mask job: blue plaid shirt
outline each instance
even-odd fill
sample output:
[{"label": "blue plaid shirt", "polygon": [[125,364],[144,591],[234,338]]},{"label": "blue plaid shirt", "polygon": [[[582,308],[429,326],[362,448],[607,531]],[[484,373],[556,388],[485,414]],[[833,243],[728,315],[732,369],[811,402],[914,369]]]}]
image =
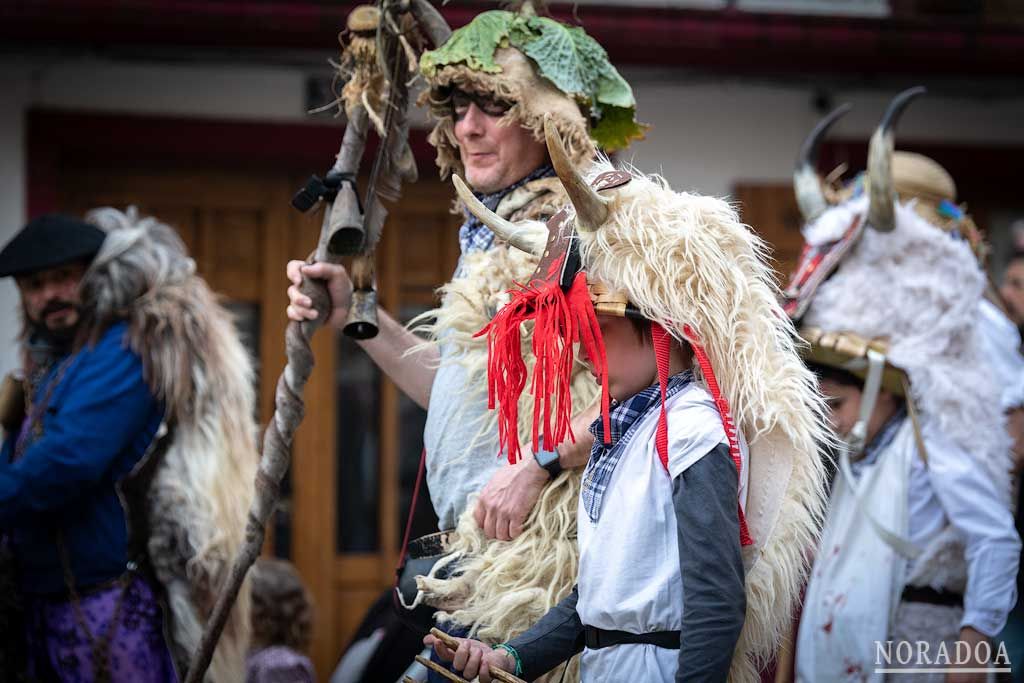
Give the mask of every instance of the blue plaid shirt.
[{"label": "blue plaid shirt", "polygon": [[[462,255],[475,251],[487,251],[493,246],[495,234],[476,217],[467,211],[465,221],[459,231],[459,238]],[[515,183],[507,187],[490,194],[474,193],[477,198],[491,211],[496,211],[498,205],[503,198],[516,189],[534,180],[555,175],[553,168],[550,164],[545,164]]]},{"label": "blue plaid shirt", "polygon": [[[581,493],[584,506],[591,521],[596,523],[599,517],[603,498],[615,469],[643,417],[660,406],[660,385],[656,383],[610,409],[610,443],[604,443],[603,419],[599,417],[588,429],[595,437],[595,442],[584,473]],[[669,377],[666,390],[666,399],[677,393],[693,381],[692,372],[688,370]]]}]

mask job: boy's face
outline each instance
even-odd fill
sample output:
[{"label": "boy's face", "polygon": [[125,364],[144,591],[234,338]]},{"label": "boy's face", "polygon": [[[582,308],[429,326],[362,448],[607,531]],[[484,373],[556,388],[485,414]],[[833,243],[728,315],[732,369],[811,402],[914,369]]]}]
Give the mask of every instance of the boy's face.
[{"label": "boy's face", "polygon": [[[823,377],[820,381],[820,388],[827,401],[832,426],[837,434],[845,438],[850,434],[859,417],[862,394],[862,388]],[[881,390],[868,422],[866,433],[866,442],[870,443],[876,434],[897,409],[897,399],[890,393]]]},{"label": "boy's face", "polygon": [[622,317],[599,315],[597,317],[604,342],[607,360],[609,393],[611,397],[618,401],[624,400],[638,393],[652,384],[657,378],[657,366],[652,345],[642,339],[630,321]]}]

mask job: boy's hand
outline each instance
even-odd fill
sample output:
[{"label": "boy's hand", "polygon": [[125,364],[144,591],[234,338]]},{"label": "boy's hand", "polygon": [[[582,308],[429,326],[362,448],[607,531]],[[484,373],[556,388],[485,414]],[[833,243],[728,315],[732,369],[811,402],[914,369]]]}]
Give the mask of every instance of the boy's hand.
[{"label": "boy's hand", "polygon": [[469,681],[479,676],[481,683],[489,683],[493,680],[490,675],[491,669],[499,669],[508,672],[515,672],[516,664],[513,658],[503,649],[494,650],[482,642],[473,639],[457,638],[459,644],[458,649],[454,651],[432,635],[427,635],[423,641],[425,645],[432,646],[437,654],[442,660],[451,662],[454,669],[460,672]]}]

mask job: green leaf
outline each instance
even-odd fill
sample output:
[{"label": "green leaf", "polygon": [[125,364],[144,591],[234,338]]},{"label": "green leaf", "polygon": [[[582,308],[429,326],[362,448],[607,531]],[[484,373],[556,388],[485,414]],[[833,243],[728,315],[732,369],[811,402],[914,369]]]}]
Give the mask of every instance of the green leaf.
[{"label": "green leaf", "polygon": [[480,13],[472,22],[453,32],[449,39],[439,48],[426,52],[421,56],[420,67],[423,74],[428,77],[433,76],[438,68],[449,65],[462,63],[472,70],[490,73],[501,73],[501,67],[493,61],[495,52],[508,38],[509,29],[514,15],[510,12],[497,10]]},{"label": "green leaf", "polygon": [[603,106],[636,107],[630,87],[608,60],[605,50],[581,28],[567,26],[548,18],[533,17],[527,20],[516,17],[522,22],[529,24],[536,38],[519,44],[513,40],[512,45],[519,48],[537,64],[542,75],[551,81],[563,92],[574,95],[598,111]]},{"label": "green leaf", "polygon": [[635,119],[635,109],[631,107],[608,106],[604,108],[603,115],[599,121],[593,125],[590,133],[595,142],[605,151],[610,152],[628,147],[631,142],[635,140],[643,139],[649,126],[638,123]]}]

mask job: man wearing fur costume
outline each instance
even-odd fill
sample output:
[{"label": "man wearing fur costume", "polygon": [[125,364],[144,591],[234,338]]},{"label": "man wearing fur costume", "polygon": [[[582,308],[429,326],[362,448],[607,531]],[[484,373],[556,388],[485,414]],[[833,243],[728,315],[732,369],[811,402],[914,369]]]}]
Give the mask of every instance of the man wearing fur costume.
[{"label": "man wearing fur costume", "polygon": [[[806,219],[804,256],[787,294],[786,311],[799,320],[841,441],[829,510],[807,590],[796,648],[796,680],[884,680],[882,669],[948,667],[959,662],[976,671],[924,674],[932,680],[983,681],[985,662],[999,651],[986,641],[1000,632],[1016,599],[1016,572],[1021,548],[1010,507],[1010,440],[1004,424],[1004,393],[990,362],[991,346],[983,340],[982,301],[987,282],[969,242],[971,225],[947,197],[921,192],[922,180],[942,178],[923,158],[901,157],[901,188],[894,184],[893,127],[908,102],[924,89],[912,89],[895,98],[871,142],[865,191],[830,207],[816,184],[810,159],[797,172],[797,193]],[[906,640],[916,656],[901,659],[892,654]],[[817,130],[805,149],[810,150],[833,117]]]},{"label": "man wearing fur costume", "polygon": [[[454,278],[441,289],[442,306],[422,316],[419,331],[428,334],[428,343],[381,311],[378,337],[360,344],[401,389],[428,411],[424,437],[429,492],[442,530],[459,527],[454,549],[459,552],[462,582],[433,586],[432,604],[455,612],[455,622],[481,629],[499,641],[521,631],[568,592],[575,578],[574,507],[580,468],[589,453],[588,417],[577,422],[578,443],[555,443],[514,465],[502,464],[497,424],[486,403],[486,340],[474,336],[507,300],[506,292],[533,272],[537,257],[512,248],[516,236],[500,239],[476,217],[469,213],[458,234],[462,252]],[[594,158],[598,147],[614,151],[643,133],[635,121],[633,94],[600,47],[579,28],[568,27],[545,17],[490,10],[455,32],[443,46],[421,57],[421,70],[429,87],[423,97],[437,123],[428,138],[435,147],[442,178],[456,171],[466,178],[478,200],[509,220],[545,220],[565,204],[565,194],[552,168],[541,136],[545,113],[564,136],[576,162]],[[289,316],[296,321],[316,315],[298,288],[302,275],[327,279],[334,307],[330,323],[339,328],[345,321],[352,287],[343,267],[292,261],[287,268],[291,280]],[[574,391],[578,407],[587,408],[597,393],[585,372],[577,372]],[[511,588],[523,608],[515,613],[494,609],[494,600]],[[536,564],[553,555],[565,558],[557,568],[536,572]],[[567,63],[558,45],[588,61]],[[524,441],[530,433],[530,422],[514,427]]]},{"label": "man wearing fur costume", "polygon": [[796,333],[780,308],[763,245],[725,201],[672,191],[661,179],[618,170],[602,160],[581,172],[569,157],[555,128],[548,126],[547,140],[552,161],[571,199],[571,206],[543,224],[505,222],[459,188],[463,199],[498,233],[524,235],[524,244],[544,255],[537,272],[487,326],[490,351],[489,381],[505,423],[515,421],[519,394],[527,383],[518,337],[521,323],[533,321],[534,380],[535,420],[557,439],[569,424],[546,414],[545,406],[568,403],[566,354],[579,342],[602,389],[602,416],[589,428],[596,437],[578,501],[579,578],[576,588],[531,629],[494,649],[475,640],[461,639],[454,650],[428,636],[438,652],[469,677],[489,681],[495,668],[532,679],[582,650],[581,679],[587,681],[757,681],[789,623],[805,567],[800,545],[814,540],[824,497],[819,443],[828,440],[823,403],[798,353]]},{"label": "man wearing fur costume", "polygon": [[[253,376],[249,359],[224,309],[200,277],[175,231],[156,220],[107,208],[91,212],[85,221],[53,214],[31,221],[0,253],[0,275],[16,277],[24,312],[22,381],[9,384],[21,399],[2,417],[7,435],[0,461],[0,525],[12,559],[22,601],[26,674],[30,681],[176,681],[182,676],[201,634],[202,624],[244,534],[244,502],[251,497],[256,465]],[[248,599],[244,594],[211,666],[210,680],[242,680],[248,639]]]}]

